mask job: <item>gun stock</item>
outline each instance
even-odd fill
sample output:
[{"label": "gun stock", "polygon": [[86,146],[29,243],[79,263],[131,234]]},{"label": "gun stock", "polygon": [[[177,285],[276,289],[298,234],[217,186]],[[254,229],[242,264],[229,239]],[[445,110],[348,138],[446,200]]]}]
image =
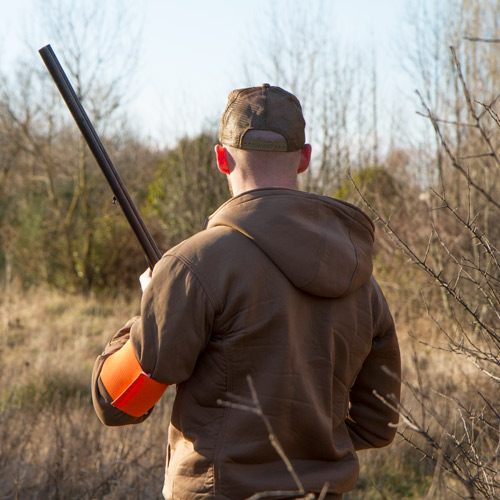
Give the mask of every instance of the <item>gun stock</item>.
[{"label": "gun stock", "polygon": [[146,256],[149,265],[152,269],[162,255],[145,224],[122,181],[81,103],[63,69],[50,45],[48,45],[38,50],[45,64],[76,123],[79,128],[121,207]]}]

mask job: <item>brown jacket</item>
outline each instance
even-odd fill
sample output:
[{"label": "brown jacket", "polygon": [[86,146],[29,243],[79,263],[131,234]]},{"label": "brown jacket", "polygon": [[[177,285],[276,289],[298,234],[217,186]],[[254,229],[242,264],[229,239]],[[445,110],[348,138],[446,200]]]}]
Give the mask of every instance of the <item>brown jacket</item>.
[{"label": "brown jacket", "polygon": [[319,492],[327,481],[331,500],[354,488],[359,468],[355,450],[385,446],[393,440],[398,415],[373,394],[399,396],[400,357],[393,320],[383,295],[372,274],[373,223],[361,210],[345,202],[294,190],[269,188],[247,192],[226,202],[209,218],[206,229],[168,251],[154,269],[152,280],[143,297],[141,318],[131,320],[113,339],[95,365],[93,379],[94,404],[99,417],[108,425],[136,423],[147,417],[132,418],[112,406],[98,375],[105,357],[121,346],[130,334],[139,363],[157,381],[178,386],[170,426],[164,494],[166,499],[197,500],[239,500],[261,491],[297,490],[292,478],[270,442],[264,423],[252,412],[219,404],[235,398],[251,398],[246,376],[252,378],[262,409],[307,492]]}]

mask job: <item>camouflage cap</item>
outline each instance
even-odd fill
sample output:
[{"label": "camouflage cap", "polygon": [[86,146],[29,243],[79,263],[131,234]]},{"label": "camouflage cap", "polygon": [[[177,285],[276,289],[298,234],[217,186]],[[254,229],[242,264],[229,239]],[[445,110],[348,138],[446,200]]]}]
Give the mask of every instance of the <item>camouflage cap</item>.
[{"label": "camouflage cap", "polygon": [[[305,122],[299,100],[292,94],[276,86],[271,86],[267,83],[260,86],[235,90],[230,93],[227,105],[221,119],[219,137],[221,144],[241,149],[269,151],[294,151],[299,150],[305,145]],[[263,140],[244,137],[249,130],[270,131],[275,132],[281,135],[284,139],[272,140]]]}]

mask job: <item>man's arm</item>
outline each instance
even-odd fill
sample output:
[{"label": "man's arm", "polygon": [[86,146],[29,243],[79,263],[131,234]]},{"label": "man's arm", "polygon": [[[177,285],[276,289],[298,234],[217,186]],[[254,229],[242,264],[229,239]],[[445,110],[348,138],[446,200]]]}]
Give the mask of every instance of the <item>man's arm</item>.
[{"label": "man's arm", "polygon": [[347,424],[348,430],[356,450],[361,450],[369,448],[378,448],[389,445],[396,435],[396,426],[399,416],[397,412],[382,401],[374,393],[385,399],[394,396],[399,399],[401,386],[400,378],[401,372],[400,353],[394,323],[385,300],[380,289],[376,286],[378,293],[375,300],[374,309],[378,314],[379,319],[376,323],[376,329],[372,344],[372,348],[350,392],[350,409]]},{"label": "man's arm", "polygon": [[211,334],[214,316],[213,301],[187,262],[167,254],[155,267],[150,281],[141,279],[144,290],[141,306],[141,317],[133,318],[113,338],[95,364],[93,372],[92,389],[94,406],[99,417],[106,425],[124,425],[142,422],[151,412],[152,408],[168,385],[181,383],[190,377],[199,355],[207,344]]}]

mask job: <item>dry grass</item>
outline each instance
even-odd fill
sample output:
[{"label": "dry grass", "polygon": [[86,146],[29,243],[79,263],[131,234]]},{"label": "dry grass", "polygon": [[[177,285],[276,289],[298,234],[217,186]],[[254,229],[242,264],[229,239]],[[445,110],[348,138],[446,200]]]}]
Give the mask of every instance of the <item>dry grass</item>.
[{"label": "dry grass", "polygon": [[66,499],[70,498],[91,499],[161,498],[164,464],[164,447],[160,443],[165,443],[172,393],[168,393],[154,411],[151,419],[140,426],[121,428],[107,428],[98,421],[93,409],[90,394],[90,375],[95,358],[112,335],[130,315],[137,313],[138,304],[131,304],[119,299],[107,300],[66,295],[41,289],[11,296],[8,328],[3,329],[1,340],[0,443],[0,499]]},{"label": "dry grass", "polygon": [[[23,294],[15,293],[10,297],[8,314],[9,324],[4,326],[1,337],[0,412],[0,499],[66,499],[70,498],[93,499],[161,498],[168,422],[173,389],[169,389],[149,420],[140,425],[122,428],[107,428],[99,422],[93,411],[89,387],[91,372],[95,358],[113,333],[131,316],[138,312],[139,303],[121,299],[85,298],[38,288]],[[357,489],[346,496],[346,500],[457,498],[452,491],[442,488],[441,478],[430,461],[421,461],[421,455],[397,436],[395,443],[386,449],[360,453],[361,474]],[[404,377],[422,390],[437,413],[444,419],[453,420],[452,403],[444,401],[440,394],[460,394],[463,400],[474,395],[477,373],[466,363],[450,363],[449,354],[416,346],[400,325],[400,333],[405,370]],[[414,412],[422,411],[406,391],[405,399]],[[6,315],[7,305],[5,298],[0,305]],[[430,322],[421,324],[431,329]]]}]

